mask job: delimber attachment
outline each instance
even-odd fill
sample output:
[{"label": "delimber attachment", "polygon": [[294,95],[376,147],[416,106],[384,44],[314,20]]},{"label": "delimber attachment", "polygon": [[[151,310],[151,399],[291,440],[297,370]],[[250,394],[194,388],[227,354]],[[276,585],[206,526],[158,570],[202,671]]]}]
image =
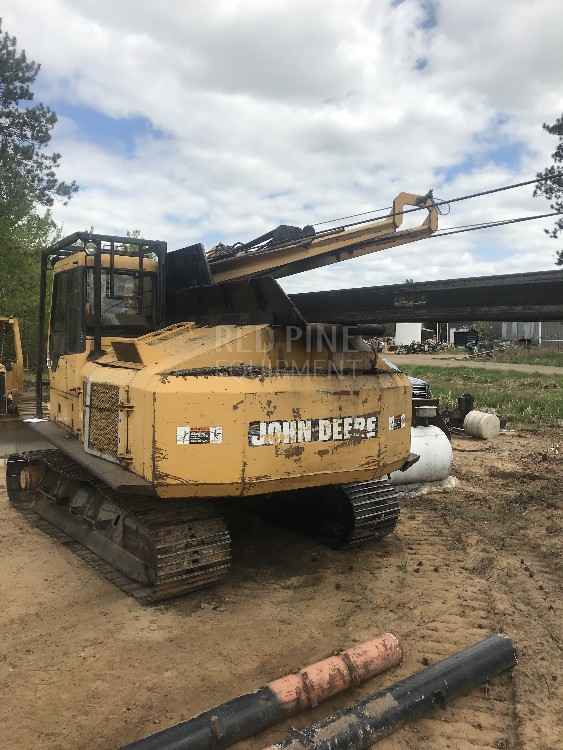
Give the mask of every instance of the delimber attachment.
[{"label": "delimber attachment", "polygon": [[400,663],[402,656],[401,646],[396,636],[390,633],[386,633],[381,636],[344,651],[270,683],[253,693],[243,695],[205,712],[189,720],[128,745],[121,750],[218,750],[228,747],[236,742],[257,734],[266,728],[306,709],[312,708],[336,694],[353,685],[357,685],[378,674]]},{"label": "delimber attachment", "polygon": [[444,706],[448,700],[477,686],[505,671],[512,669],[516,662],[516,655],[512,641],[506,635],[494,635],[386,689],[371,695],[354,706],[342,710],[301,730],[292,730],[286,740],[265,750],[362,750],[370,747],[381,738],[389,734],[401,724],[416,718],[431,711],[436,706]]}]

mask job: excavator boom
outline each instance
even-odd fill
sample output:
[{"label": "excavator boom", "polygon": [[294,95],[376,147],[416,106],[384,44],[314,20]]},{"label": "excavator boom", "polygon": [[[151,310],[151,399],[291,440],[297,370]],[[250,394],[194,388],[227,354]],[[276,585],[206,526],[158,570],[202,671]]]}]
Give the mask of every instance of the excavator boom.
[{"label": "excavator boom", "polygon": [[[436,230],[438,225],[438,213],[430,194],[423,196],[402,192],[394,199],[391,212],[382,219],[352,227],[339,227],[278,244],[270,243],[257,248],[251,243],[232,248],[230,253],[226,254],[223,246],[208,253],[207,258],[214,283],[222,283],[232,281],[240,281],[267,275],[273,278],[281,278],[346,260],[426,238]],[[426,208],[427,214],[421,225],[405,230],[400,230],[407,205],[416,209]]]}]

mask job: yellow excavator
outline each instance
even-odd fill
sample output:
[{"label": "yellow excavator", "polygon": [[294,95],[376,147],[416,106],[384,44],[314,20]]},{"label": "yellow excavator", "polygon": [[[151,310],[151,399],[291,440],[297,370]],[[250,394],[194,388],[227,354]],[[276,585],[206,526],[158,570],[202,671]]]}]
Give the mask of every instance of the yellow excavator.
[{"label": "yellow excavator", "polygon": [[[274,279],[423,239],[437,230],[438,213],[431,197],[400,193],[388,215],[376,221],[318,232],[311,227],[282,226],[250,242],[216,246],[207,253],[200,243],[168,253],[165,242],[76,232],[42,252],[39,363],[46,357],[50,373],[49,419],[42,418],[42,367],[37,374],[37,417],[28,422],[54,448],[11,456],[6,464],[9,500],[34,524],[65,542],[121,588],[145,603],[176,596],[220,580],[230,568],[230,535],[221,510],[226,502],[253,496],[261,505],[287,508],[287,515],[308,517],[308,528],[334,546],[355,545],[382,538],[395,528],[399,515],[398,493],[385,479],[390,472],[410,466],[418,458],[410,453],[411,389],[407,376],[391,368],[367,345],[363,329],[308,323]],[[422,209],[425,220],[413,228],[400,229],[405,212]],[[48,272],[53,270],[53,289],[48,328],[45,301]]]},{"label": "yellow excavator", "polygon": [[22,394],[24,387],[24,368],[19,323],[16,318],[0,316],[0,416],[17,414],[17,398]]}]

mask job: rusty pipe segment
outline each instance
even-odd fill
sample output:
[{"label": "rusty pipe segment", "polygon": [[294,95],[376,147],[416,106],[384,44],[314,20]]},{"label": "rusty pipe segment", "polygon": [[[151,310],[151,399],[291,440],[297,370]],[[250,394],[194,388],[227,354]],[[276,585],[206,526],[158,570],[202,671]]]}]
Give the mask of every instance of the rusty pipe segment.
[{"label": "rusty pipe segment", "polygon": [[399,664],[402,658],[402,650],[398,638],[389,632],[379,637],[348,649],[335,656],[330,657],[308,666],[296,673],[285,676],[252,693],[239,696],[182,723],[127,745],[121,750],[220,750],[251,736],[288,717],[315,706],[351,686],[360,684],[371,677]]},{"label": "rusty pipe segment", "polygon": [[513,643],[506,635],[493,635],[384,690],[375,693],[353,706],[342,710],[301,730],[292,729],[287,739],[265,750],[364,750],[392,732],[400,725],[428,713],[436,706],[443,707],[448,700],[481,684],[493,677],[514,667],[517,661]]}]

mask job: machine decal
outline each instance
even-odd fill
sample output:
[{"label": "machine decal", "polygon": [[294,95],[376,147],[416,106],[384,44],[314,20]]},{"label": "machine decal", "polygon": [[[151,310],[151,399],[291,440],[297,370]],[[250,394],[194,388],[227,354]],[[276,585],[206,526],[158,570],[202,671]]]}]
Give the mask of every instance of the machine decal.
[{"label": "machine decal", "polygon": [[258,421],[249,423],[248,434],[248,442],[250,447],[257,447],[270,445],[283,444],[372,439],[378,436],[378,416],[373,414],[368,415],[298,420]]},{"label": "machine decal", "polygon": [[220,425],[208,427],[184,425],[176,427],[176,441],[178,445],[216,444],[221,444],[223,440],[223,427]]},{"label": "machine decal", "polygon": [[392,431],[400,429],[406,427],[406,417],[405,413],[400,415],[397,415],[389,417],[389,430]]}]

